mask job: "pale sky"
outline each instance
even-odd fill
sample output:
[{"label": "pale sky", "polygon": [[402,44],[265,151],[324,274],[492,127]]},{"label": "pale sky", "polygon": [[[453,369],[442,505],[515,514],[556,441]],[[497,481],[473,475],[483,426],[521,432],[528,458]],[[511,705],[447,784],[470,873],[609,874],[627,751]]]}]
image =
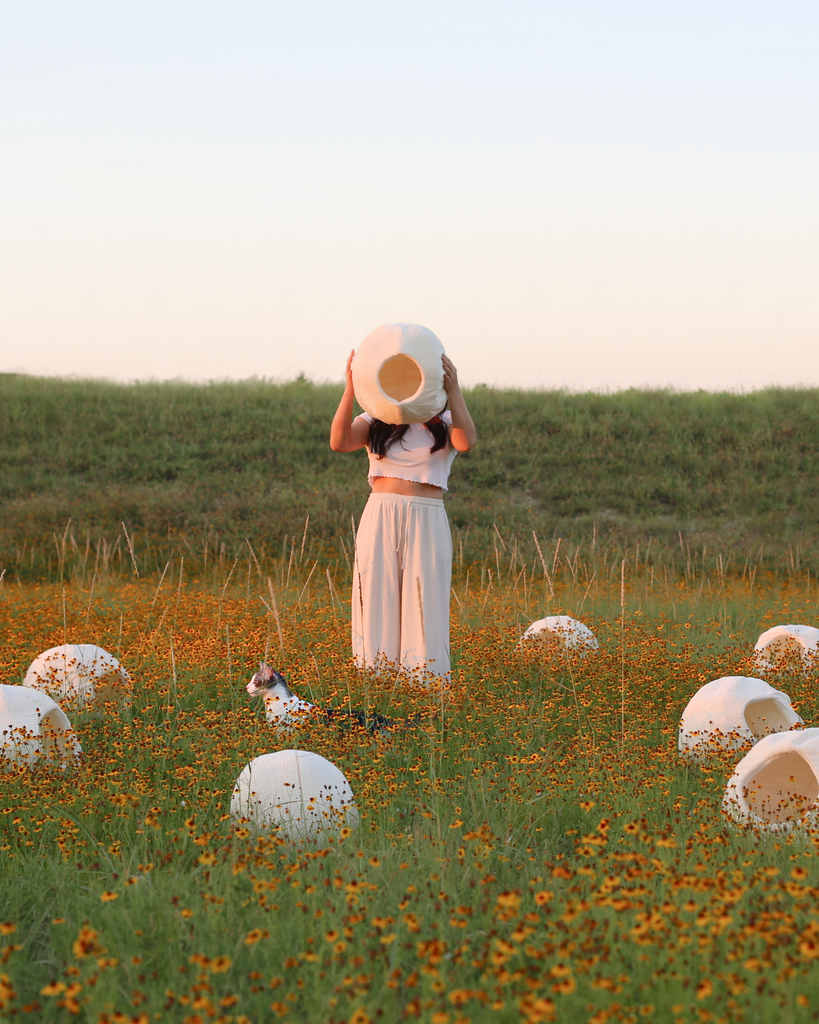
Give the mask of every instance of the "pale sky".
[{"label": "pale sky", "polygon": [[819,3],[766,0],[584,0],[283,3],[276,0],[0,0],[0,371],[136,379],[342,378],[346,355],[380,322],[417,321],[438,333],[466,383],[607,390],[643,385],[736,390],[819,382]]}]

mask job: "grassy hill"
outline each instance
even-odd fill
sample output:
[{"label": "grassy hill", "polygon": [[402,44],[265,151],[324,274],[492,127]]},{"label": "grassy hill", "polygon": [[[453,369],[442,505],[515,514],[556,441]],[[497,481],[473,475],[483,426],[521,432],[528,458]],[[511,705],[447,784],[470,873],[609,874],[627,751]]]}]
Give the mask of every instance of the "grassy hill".
[{"label": "grassy hill", "polygon": [[[327,431],[342,388],[299,380],[283,384],[257,380],[196,385],[176,382],[120,385],[102,381],[48,379],[3,374],[0,379],[0,568],[21,578],[53,576],[61,548],[93,555],[100,547],[128,557],[121,523],[125,523],[141,564],[151,570],[179,551],[194,569],[206,550],[230,555],[249,539],[255,548],[279,553],[293,537],[302,538],[307,514],[315,548],[337,555],[367,497],[365,454],[340,455],[329,451]],[[467,557],[483,557],[492,547],[496,523],[503,537],[531,541],[532,529],[545,541],[616,546],[653,543],[656,552],[705,546],[737,561],[796,559],[819,568],[815,544],[819,531],[819,391],[774,389],[747,395],[632,390],[611,395],[476,388],[466,393],[480,435],[477,449],[454,462],[448,506],[457,543],[468,537]]]}]

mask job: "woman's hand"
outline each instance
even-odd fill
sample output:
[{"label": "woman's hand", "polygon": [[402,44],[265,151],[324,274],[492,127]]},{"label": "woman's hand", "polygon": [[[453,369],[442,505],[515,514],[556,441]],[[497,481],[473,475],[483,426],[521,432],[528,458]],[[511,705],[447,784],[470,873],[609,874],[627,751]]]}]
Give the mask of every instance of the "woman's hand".
[{"label": "woman's hand", "polygon": [[460,391],[457,370],[449,357],[444,354],[442,357],[442,362],[444,373],[444,387],[449,397]]},{"label": "woman's hand", "polygon": [[355,350],[352,350],[349,356],[346,364],[345,379],[345,391],[353,391],[352,363],[355,355]]}]

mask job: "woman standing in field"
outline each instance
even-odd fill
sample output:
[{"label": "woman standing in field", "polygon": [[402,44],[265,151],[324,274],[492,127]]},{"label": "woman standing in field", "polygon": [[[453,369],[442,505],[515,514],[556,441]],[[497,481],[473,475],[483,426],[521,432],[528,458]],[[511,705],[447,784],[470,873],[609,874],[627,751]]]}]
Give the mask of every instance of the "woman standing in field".
[{"label": "woman standing in field", "polygon": [[462,394],[455,365],[443,354],[443,381],[448,407],[424,423],[389,424],[366,413],[353,419],[353,361],[355,352],[347,360],[345,390],[331,425],[330,446],[334,451],[347,452],[368,448],[371,494],[361,519],[356,539],[352,603],[352,649],[357,663],[373,668],[385,662],[423,678],[450,676],[449,610],[452,563],[452,542],[443,500],[451,464],[457,452],[470,450],[476,442],[476,430]]}]

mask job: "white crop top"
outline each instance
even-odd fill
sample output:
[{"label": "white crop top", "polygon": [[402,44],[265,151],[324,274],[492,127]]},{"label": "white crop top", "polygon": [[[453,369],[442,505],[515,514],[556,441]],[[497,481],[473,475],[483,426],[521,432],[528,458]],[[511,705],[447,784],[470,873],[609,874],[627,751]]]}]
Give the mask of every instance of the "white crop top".
[{"label": "white crop top", "polygon": [[[392,445],[386,455],[380,459],[371,452],[368,445],[369,469],[368,479],[371,486],[374,479],[381,477],[396,478],[436,486],[446,492],[450,468],[457,452],[450,442],[432,455],[429,449],[435,442],[424,424],[410,424],[402,439]],[[451,428],[452,418],[450,410],[445,410],[440,415],[447,428]],[[371,425],[373,417],[364,412],[360,417]]]}]

